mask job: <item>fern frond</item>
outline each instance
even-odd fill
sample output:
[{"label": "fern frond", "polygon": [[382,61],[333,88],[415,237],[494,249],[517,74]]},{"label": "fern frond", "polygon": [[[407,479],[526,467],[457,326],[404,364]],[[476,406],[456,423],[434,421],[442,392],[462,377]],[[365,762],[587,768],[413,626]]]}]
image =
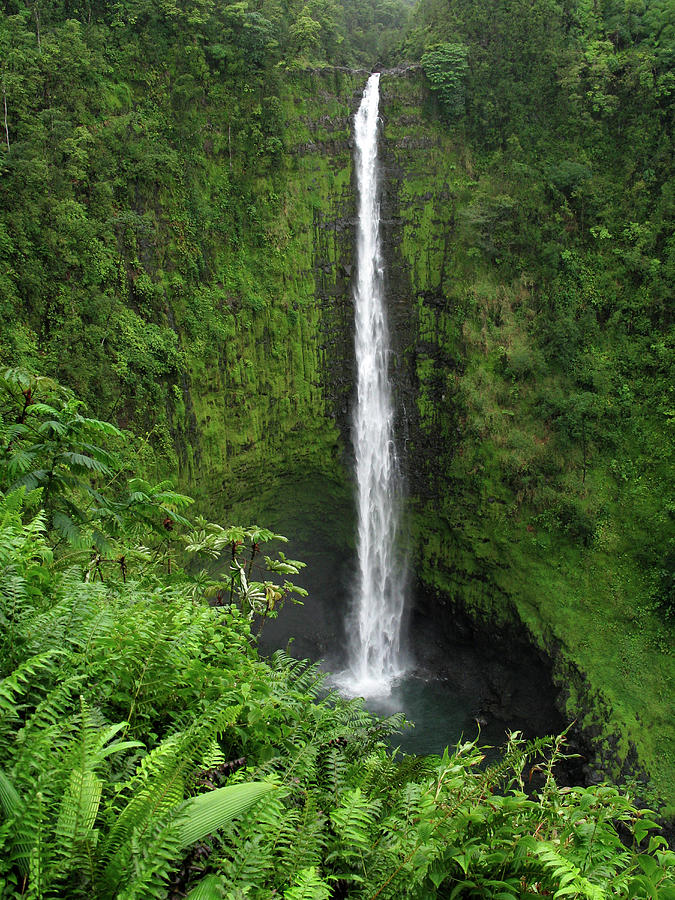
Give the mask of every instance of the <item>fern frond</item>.
[{"label": "fern frond", "polygon": [[285,900],[327,900],[331,894],[331,888],[318,874],[316,868],[312,866],[298,872],[295,878],[295,884],[285,891],[283,896]]},{"label": "fern frond", "polygon": [[[0,805],[6,818],[15,821],[19,821],[24,808],[24,804],[18,792],[11,781],[4,772],[0,769]],[[23,874],[27,874],[29,869],[28,860],[30,852],[30,846],[19,839],[15,839],[15,846],[18,856],[19,866]]]},{"label": "fern frond", "polygon": [[18,701],[23,698],[37,687],[45,675],[52,674],[56,669],[56,662],[59,658],[63,659],[64,651],[53,648],[38,655],[31,657],[23,662],[10,674],[0,681],[0,730],[6,717],[11,720],[18,720]]},{"label": "fern frond", "polygon": [[176,827],[181,849],[204,838],[247,810],[266,794],[275,789],[275,785],[263,782],[252,782],[223,787],[200,795],[185,801],[179,812]]},{"label": "fern frond", "polygon": [[336,798],[343,789],[345,785],[347,777],[348,766],[343,747],[339,745],[330,745],[321,753],[320,767],[324,782],[327,782],[327,788]]},{"label": "fern frond", "polygon": [[209,875],[201,880],[198,885],[188,892],[183,900],[221,900],[225,897],[223,880],[222,877],[215,875]]},{"label": "fern frond", "polygon": [[330,818],[335,832],[340,839],[342,845],[341,854],[346,858],[364,854],[369,848],[372,842],[372,832],[379,813],[381,805],[379,801],[369,801],[358,787],[345,793],[339,806],[331,811]]}]

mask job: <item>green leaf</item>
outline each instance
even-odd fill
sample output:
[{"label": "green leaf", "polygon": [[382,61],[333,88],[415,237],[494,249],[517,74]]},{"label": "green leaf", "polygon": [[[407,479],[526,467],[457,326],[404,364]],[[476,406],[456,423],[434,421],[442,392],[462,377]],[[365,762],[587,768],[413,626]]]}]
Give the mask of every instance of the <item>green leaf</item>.
[{"label": "green leaf", "polygon": [[115,547],[111,544],[106,535],[97,529],[95,529],[92,534],[92,540],[99,554],[104,558],[110,558],[114,555],[116,551]]},{"label": "green leaf", "polygon": [[205,878],[185,896],[184,900],[222,900],[224,893],[222,885],[222,877],[215,875],[210,875]]},{"label": "green leaf", "polygon": [[0,769],[0,804],[6,817],[8,818],[13,817],[18,814],[22,806],[21,799],[13,784],[3,771]]},{"label": "green leaf", "polygon": [[78,548],[82,548],[83,544],[83,538],[79,528],[75,525],[70,517],[61,512],[55,512],[52,520],[54,528],[65,537],[68,542],[74,547]]},{"label": "green leaf", "polygon": [[327,900],[331,893],[331,889],[326,883],[318,874],[315,865],[298,872],[294,879],[295,885],[287,889],[284,893],[284,900]]},{"label": "green leaf", "polygon": [[[26,409],[26,415],[46,415],[57,416],[59,415],[59,411],[51,405],[41,402],[33,402]],[[60,425],[59,422],[48,422],[42,424],[55,424]]]},{"label": "green leaf", "polygon": [[63,797],[57,824],[57,832],[62,839],[69,846],[76,842],[84,841],[94,824],[99,808],[103,783],[93,772],[75,769],[71,773],[68,792]]},{"label": "green leaf", "polygon": [[9,487],[8,492],[13,492],[24,486],[28,493],[43,484],[47,481],[49,472],[45,469],[36,469],[24,475],[18,479]]},{"label": "green leaf", "polygon": [[52,433],[50,434],[62,436],[66,434],[67,429],[65,425],[61,422],[59,420],[53,419],[41,423],[38,428],[38,433],[42,435]]},{"label": "green leaf", "polygon": [[299,567],[293,564],[289,561],[284,561],[276,560],[266,556],[265,561],[267,569],[271,572],[275,572],[281,574],[299,574]]},{"label": "green leaf", "polygon": [[637,861],[642,870],[647,877],[652,878],[657,872],[659,868],[658,864],[654,858],[647,855],[643,854],[638,856]]},{"label": "green leaf", "polygon": [[101,432],[107,436],[123,437],[123,432],[112,423],[92,418],[80,417],[81,423]]},{"label": "green leaf", "polygon": [[675,885],[668,885],[660,887],[658,897],[659,895],[659,900],[675,900]]},{"label": "green leaf", "polygon": [[181,849],[184,849],[222,827],[236,817],[242,814],[269,792],[276,789],[274,785],[264,782],[252,782],[219,788],[190,799],[183,805],[178,826],[178,832]]},{"label": "green leaf", "polygon": [[72,451],[66,451],[60,454],[60,461],[64,461],[68,464],[75,470],[84,470],[95,471],[107,475],[112,474],[111,469],[104,463],[90,456]]},{"label": "green leaf", "polygon": [[[19,816],[23,808],[23,803],[18,792],[6,774],[0,768],[0,804],[6,818],[15,818]],[[28,845],[23,842],[17,841],[16,846],[19,853],[18,862],[21,872],[26,876],[29,871],[29,861],[30,849]]]}]

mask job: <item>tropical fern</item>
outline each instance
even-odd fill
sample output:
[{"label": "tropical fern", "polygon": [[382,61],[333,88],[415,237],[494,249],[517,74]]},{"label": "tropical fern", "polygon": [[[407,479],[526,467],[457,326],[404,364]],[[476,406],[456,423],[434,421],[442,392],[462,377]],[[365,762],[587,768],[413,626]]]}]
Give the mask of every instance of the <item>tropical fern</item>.
[{"label": "tropical fern", "polygon": [[348,861],[358,860],[360,867],[364,866],[371,843],[373,830],[381,808],[381,802],[370,800],[362,793],[361,788],[357,787],[344,793],[339,804],[331,813],[331,823],[339,843],[330,851],[329,858],[338,858]]},{"label": "tropical fern", "polygon": [[319,876],[315,867],[309,867],[299,871],[296,875],[294,881],[295,883],[284,892],[284,900],[327,900],[331,894],[331,887]]}]

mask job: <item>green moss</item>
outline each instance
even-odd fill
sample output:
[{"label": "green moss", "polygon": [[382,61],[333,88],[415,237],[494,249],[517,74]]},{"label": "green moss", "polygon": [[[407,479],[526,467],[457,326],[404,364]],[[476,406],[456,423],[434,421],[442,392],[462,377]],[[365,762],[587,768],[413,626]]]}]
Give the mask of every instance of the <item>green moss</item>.
[{"label": "green moss", "polygon": [[[477,175],[460,133],[448,133],[424,115],[425,101],[420,82],[412,79],[384,79],[385,145],[393,175],[391,215],[400,218],[400,241],[393,246],[393,266],[409,280],[408,301],[415,328],[408,351],[416,384],[417,418],[410,439],[414,470],[413,529],[418,577],[477,619],[503,626],[522,621],[536,644],[551,654],[569,718],[578,718],[597,751],[596,765],[611,777],[629,774],[636,764],[649,774],[661,796],[671,803],[675,797],[675,738],[672,727],[675,663],[669,649],[672,636],[654,604],[654,569],[645,564],[656,537],[669,529],[659,493],[669,477],[664,468],[667,438],[661,423],[644,408],[639,417],[612,411],[620,401],[611,383],[623,365],[614,338],[586,325],[594,339],[570,373],[543,356],[538,337],[539,292],[547,289],[522,264],[518,270],[495,261],[483,224],[495,210],[507,210],[505,184],[485,166]],[[570,396],[606,409],[604,431],[589,418],[585,439],[574,423]],[[590,273],[597,263],[583,262]]]},{"label": "green moss", "polygon": [[[180,476],[205,510],[235,508],[242,498],[250,495],[252,486],[262,486],[311,472],[342,478],[339,462],[339,436],[333,413],[326,400],[327,362],[322,347],[326,317],[331,315],[319,299],[334,285],[345,249],[335,231],[318,236],[316,223],[338,218],[345,203],[350,202],[349,99],[361,77],[304,75],[288,81],[280,98],[286,150],[279,167],[267,176],[255,178],[253,193],[260,234],[213,248],[211,284],[199,286],[205,302],[221,308],[217,334],[193,338],[183,333],[188,372],[183,391],[193,422],[186,428],[184,415],[176,409],[175,422],[181,454]],[[209,173],[207,183],[216,183],[216,166]]]}]

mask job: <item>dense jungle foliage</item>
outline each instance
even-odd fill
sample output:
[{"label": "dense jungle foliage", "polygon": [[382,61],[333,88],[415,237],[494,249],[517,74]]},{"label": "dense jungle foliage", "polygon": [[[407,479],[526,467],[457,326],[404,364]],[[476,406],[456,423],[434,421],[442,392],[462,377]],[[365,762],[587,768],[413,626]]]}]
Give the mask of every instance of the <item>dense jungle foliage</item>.
[{"label": "dense jungle foliage", "polygon": [[[500,761],[486,768],[475,743],[463,743],[441,757],[406,757],[388,749],[387,739],[404,725],[399,715],[383,721],[364,711],[361,700],[347,701],[324,689],[317,669],[280,653],[267,662],[258,658],[253,633],[294,588],[283,576],[298,573],[299,562],[259,556],[259,545],[275,536],[260,529],[223,528],[185,518],[190,499],[161,485],[150,487],[128,472],[134,449],[113,425],[87,417],[71,394],[49,380],[10,369],[0,383],[0,794],[0,897],[230,898],[282,896],[288,900],[325,900],[330,897],[487,897],[672,898],[675,894],[675,854],[657,834],[650,814],[612,787],[558,787],[554,765],[564,752],[564,736],[527,743],[514,733]],[[220,579],[175,564],[178,544],[193,558],[224,554],[231,562]],[[116,452],[101,448],[115,437]]]}]

